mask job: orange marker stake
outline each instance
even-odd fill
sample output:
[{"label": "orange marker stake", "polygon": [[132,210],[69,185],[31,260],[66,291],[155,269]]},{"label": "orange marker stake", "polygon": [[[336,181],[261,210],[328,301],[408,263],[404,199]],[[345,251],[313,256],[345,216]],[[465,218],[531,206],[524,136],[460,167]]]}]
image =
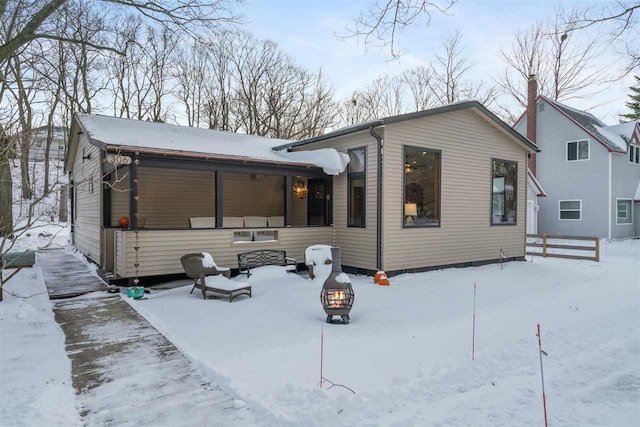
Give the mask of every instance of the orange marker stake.
[{"label": "orange marker stake", "polygon": [[541,347],[541,340],[540,323],[537,326],[537,333],[539,348],[540,365],[541,369],[542,392],[543,407],[544,413],[544,417],[545,427],[548,427],[547,418],[546,401],[544,381],[543,367],[542,356],[544,352]]}]

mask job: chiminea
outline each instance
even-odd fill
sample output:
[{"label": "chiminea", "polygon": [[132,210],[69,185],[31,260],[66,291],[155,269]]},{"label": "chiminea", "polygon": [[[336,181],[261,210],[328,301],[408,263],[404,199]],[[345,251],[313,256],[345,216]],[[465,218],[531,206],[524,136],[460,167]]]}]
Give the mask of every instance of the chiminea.
[{"label": "chiminea", "polygon": [[[350,280],[346,274],[342,272],[340,258],[340,248],[336,247],[331,247],[332,263],[332,269],[331,273],[324,283],[320,296],[323,307],[327,315],[327,323],[336,323],[349,324],[349,316],[354,300],[354,292]],[[340,316],[342,320],[333,321],[333,316]]]}]

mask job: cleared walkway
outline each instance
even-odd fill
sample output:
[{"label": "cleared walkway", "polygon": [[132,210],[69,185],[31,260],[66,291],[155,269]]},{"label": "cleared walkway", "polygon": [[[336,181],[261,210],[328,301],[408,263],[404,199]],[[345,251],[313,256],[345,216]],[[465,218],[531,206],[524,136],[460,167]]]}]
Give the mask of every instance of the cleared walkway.
[{"label": "cleared walkway", "polygon": [[78,258],[62,249],[42,252],[37,253],[37,263],[41,268],[50,299],[55,299],[66,298],[85,294],[91,292],[108,289],[106,283],[92,271],[88,265]]},{"label": "cleared walkway", "polygon": [[[72,380],[84,425],[93,426],[261,426],[245,403],[211,382],[194,368],[190,361],[165,337],[118,295],[96,292],[73,298],[57,299],[53,303],[54,316],[65,335],[66,352],[71,361]],[[52,299],[97,289],[105,289],[106,285],[79,259],[61,251],[39,254],[38,260]]]}]

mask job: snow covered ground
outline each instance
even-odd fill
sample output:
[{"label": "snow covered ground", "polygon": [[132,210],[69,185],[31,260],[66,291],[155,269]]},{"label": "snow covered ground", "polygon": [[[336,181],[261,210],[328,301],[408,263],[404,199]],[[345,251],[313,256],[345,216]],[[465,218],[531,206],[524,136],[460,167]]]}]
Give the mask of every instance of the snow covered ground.
[{"label": "snow covered ground", "polygon": [[[549,425],[640,426],[640,240],[609,243],[602,262],[534,258],[532,262],[518,262],[474,268],[454,269],[393,277],[390,287],[375,286],[370,278],[351,276],[356,296],[350,325],[327,325],[319,300],[322,278],[311,282],[277,267],[258,268],[250,279],[236,278],[253,285],[253,298],[239,298],[232,303],[222,300],[204,300],[188,286],[153,293],[147,300],[130,302],[218,383],[224,381],[252,406],[262,406],[280,418],[279,425],[508,426],[542,425],[543,420],[536,324],[541,323],[544,359]],[[355,390],[356,395],[341,387],[319,389],[320,335],[324,329],[324,377]],[[477,285],[476,361],[471,361],[471,328],[474,281]]]},{"label": "snow covered ground", "polygon": [[75,394],[71,381],[71,363],[65,353],[63,332],[55,321],[51,305],[40,270],[36,268],[22,270],[5,285],[4,301],[0,302],[0,426],[69,426],[82,425],[75,404]]}]

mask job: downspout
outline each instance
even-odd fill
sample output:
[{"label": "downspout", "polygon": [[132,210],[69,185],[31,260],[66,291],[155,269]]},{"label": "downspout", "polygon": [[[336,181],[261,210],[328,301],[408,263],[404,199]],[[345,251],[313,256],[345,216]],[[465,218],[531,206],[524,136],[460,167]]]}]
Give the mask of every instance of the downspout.
[{"label": "downspout", "polygon": [[376,219],[376,267],[378,271],[383,271],[382,254],[382,181],[383,141],[383,139],[374,129],[373,125],[369,127],[370,134],[377,140],[377,193],[376,202],[377,206]]},{"label": "downspout", "polygon": [[607,202],[608,218],[608,240],[611,240],[612,236],[612,208],[613,210],[612,201],[612,153],[610,150],[608,154],[609,155],[608,162],[608,198]]}]

